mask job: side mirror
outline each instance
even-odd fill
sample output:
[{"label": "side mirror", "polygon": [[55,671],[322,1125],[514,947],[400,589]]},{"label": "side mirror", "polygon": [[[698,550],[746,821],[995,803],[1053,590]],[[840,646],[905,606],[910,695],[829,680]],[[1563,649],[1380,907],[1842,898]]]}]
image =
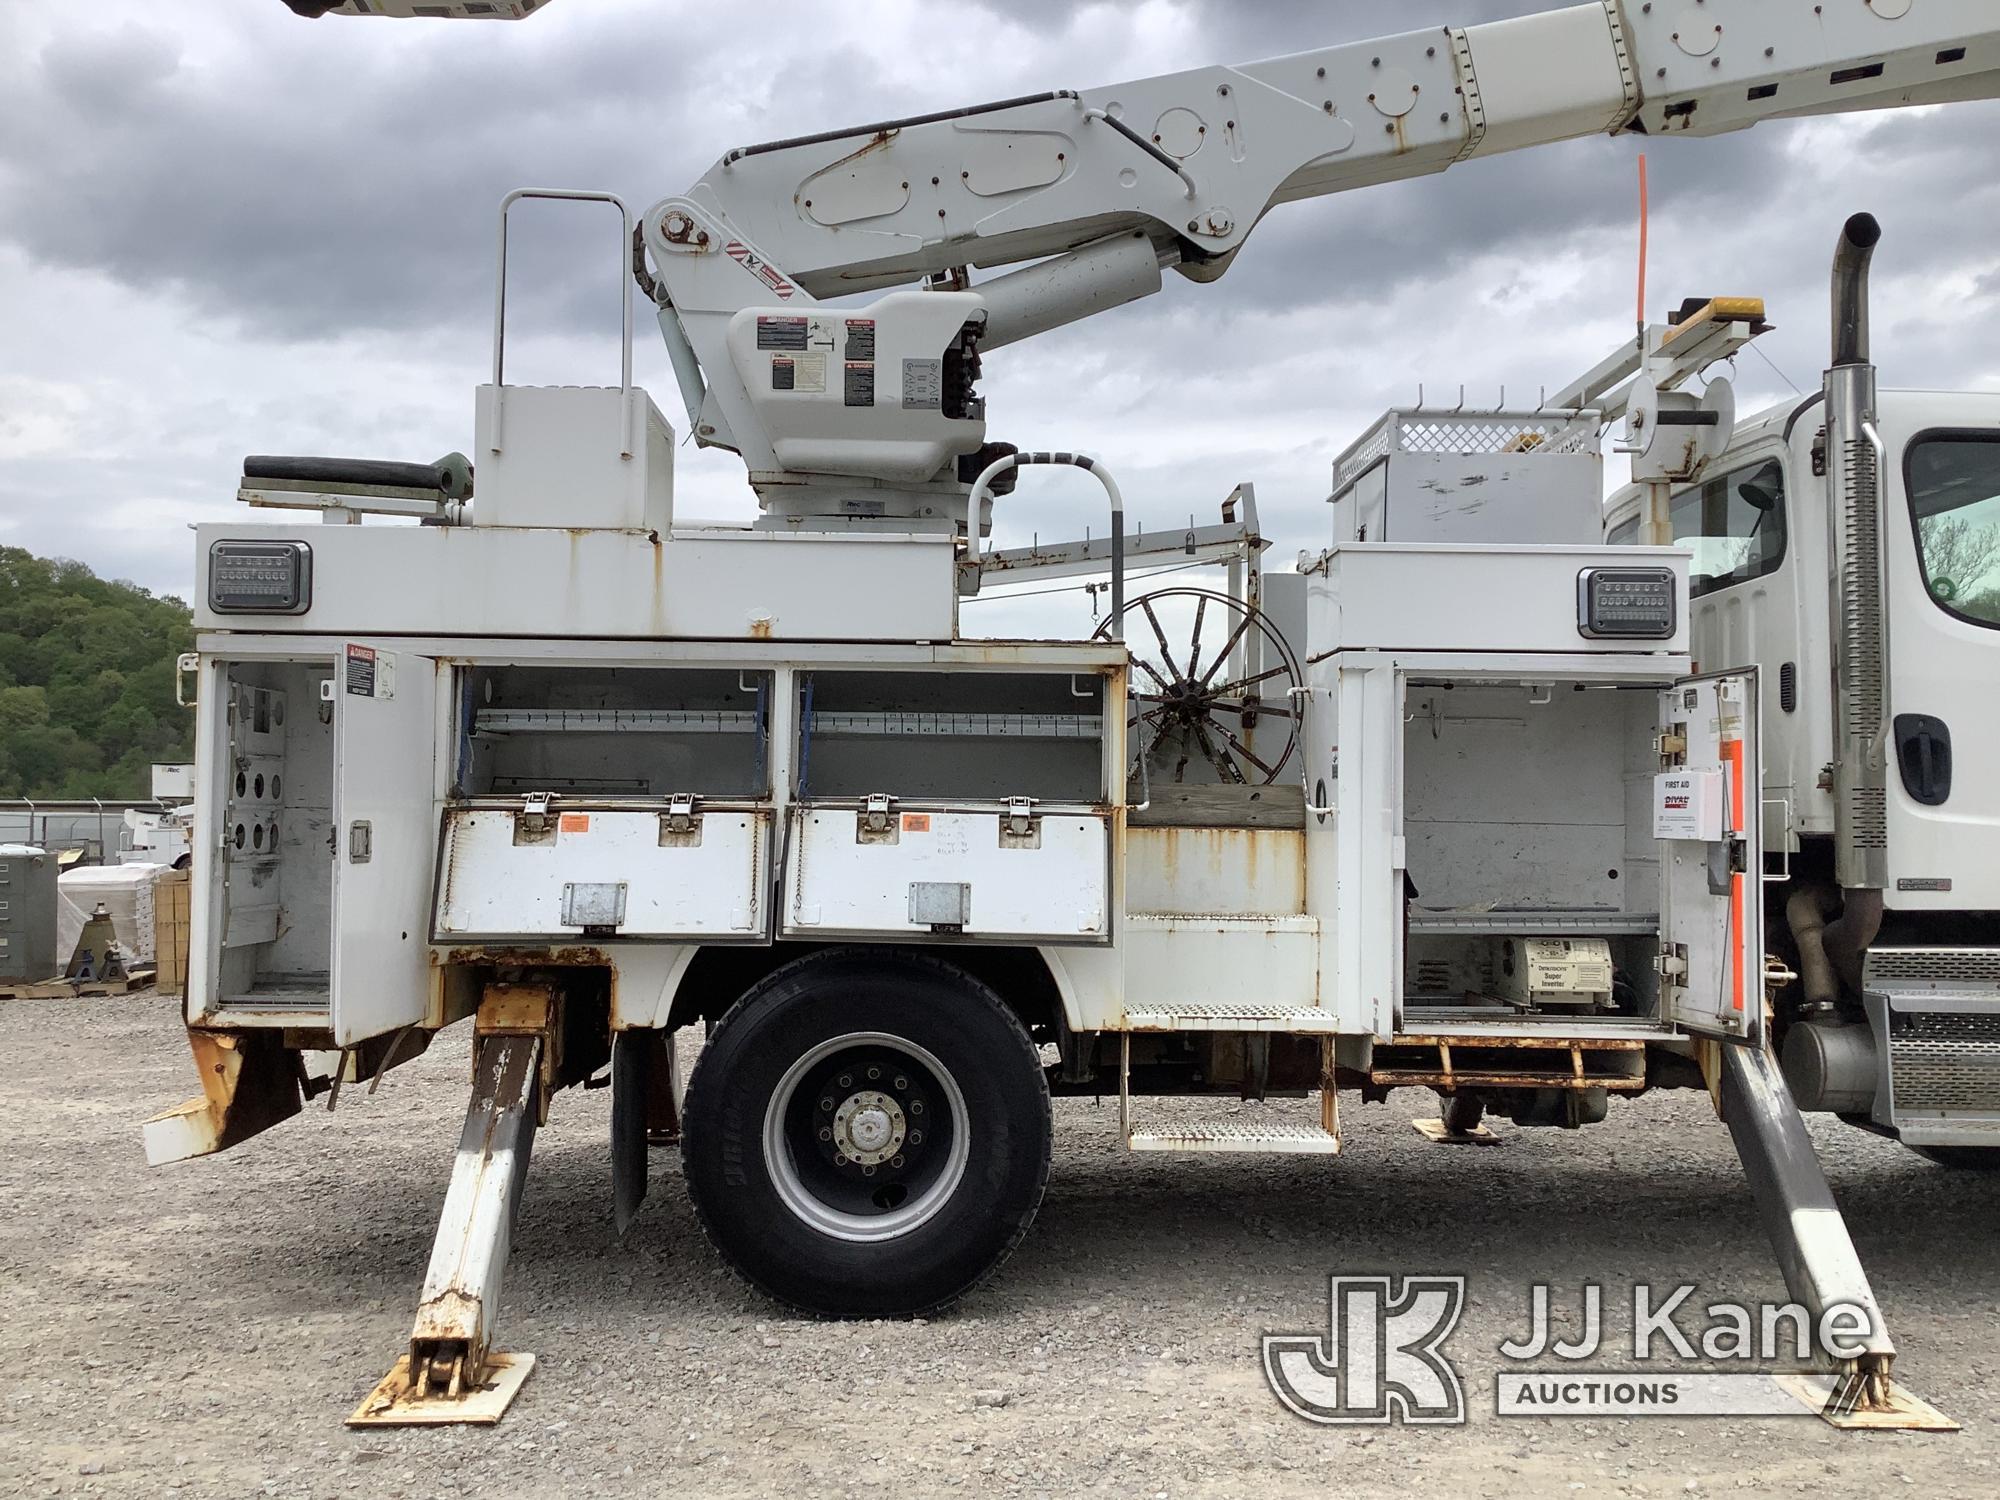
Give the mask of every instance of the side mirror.
[{"label": "side mirror", "polygon": [[1755,476],[1739,482],[1736,487],[1738,495],[1753,508],[1761,512],[1768,513],[1779,508],[1782,496],[1782,470],[1774,461],[1760,469]]}]

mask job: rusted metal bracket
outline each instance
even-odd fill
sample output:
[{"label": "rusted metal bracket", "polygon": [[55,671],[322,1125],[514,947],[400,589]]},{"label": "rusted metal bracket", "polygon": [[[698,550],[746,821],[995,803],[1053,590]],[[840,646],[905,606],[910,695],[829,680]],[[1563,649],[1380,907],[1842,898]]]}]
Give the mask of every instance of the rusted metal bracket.
[{"label": "rusted metal bracket", "polygon": [[144,1123],[143,1136],[148,1165],[158,1165],[222,1151],[302,1111],[301,1072],[297,1053],[284,1047],[280,1038],[267,1032],[226,1032],[189,1028],[188,1037],[204,1093]]},{"label": "rusted metal bracket", "polygon": [[533,1355],[493,1352],[491,1337],[513,1227],[537,1126],[554,1085],[560,1009],[552,985],[489,984],[475,1022],[472,1094],[407,1352],[348,1419],[348,1426],[496,1423],[533,1368]]}]

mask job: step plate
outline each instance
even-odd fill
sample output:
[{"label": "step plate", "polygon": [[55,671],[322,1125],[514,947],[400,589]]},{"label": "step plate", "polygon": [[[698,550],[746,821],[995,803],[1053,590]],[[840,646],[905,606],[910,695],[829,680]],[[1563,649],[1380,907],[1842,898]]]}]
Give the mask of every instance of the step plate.
[{"label": "step plate", "polygon": [[1293,1034],[1333,1034],[1339,1029],[1335,1012],[1322,1008],[1219,1003],[1215,1004],[1181,1004],[1153,1009],[1128,1008],[1125,1018],[1125,1030],[1152,1032],[1213,1031],[1234,1032],[1271,1032]]},{"label": "step plate", "polygon": [[1226,1122],[1194,1124],[1177,1131],[1133,1132],[1128,1137],[1128,1148],[1134,1152],[1311,1154],[1334,1155],[1340,1151],[1339,1137],[1316,1126],[1261,1123],[1251,1125]]}]

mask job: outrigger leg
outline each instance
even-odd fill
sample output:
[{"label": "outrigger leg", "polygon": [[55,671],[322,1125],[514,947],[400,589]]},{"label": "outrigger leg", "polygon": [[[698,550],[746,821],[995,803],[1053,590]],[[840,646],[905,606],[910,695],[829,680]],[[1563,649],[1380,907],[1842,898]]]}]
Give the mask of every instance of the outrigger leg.
[{"label": "outrigger leg", "polygon": [[556,1002],[551,986],[491,985],[476,1017],[472,1093],[408,1350],[347,1421],[349,1426],[497,1423],[534,1367],[533,1354],[494,1352],[490,1343],[510,1241],[537,1125],[545,1111]]},{"label": "outrigger leg", "polygon": [[1806,1377],[1785,1380],[1787,1387],[1835,1426],[1955,1431],[1958,1425],[1895,1383],[1890,1375],[1896,1352],[1864,1269],[1816,1155],[1804,1123],[1771,1055],[1759,1046],[1718,1045],[1713,1052],[1719,1110],[1730,1131],[1792,1298],[1807,1310],[1816,1331],[1829,1308],[1850,1307],[1866,1320],[1868,1332],[1855,1338],[1861,1353],[1834,1364],[1832,1385]]}]

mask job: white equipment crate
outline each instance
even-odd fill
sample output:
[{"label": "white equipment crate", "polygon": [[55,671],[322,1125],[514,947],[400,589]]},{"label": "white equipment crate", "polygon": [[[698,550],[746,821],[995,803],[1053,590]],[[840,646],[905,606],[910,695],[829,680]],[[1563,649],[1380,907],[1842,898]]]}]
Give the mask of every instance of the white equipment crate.
[{"label": "white equipment crate", "polygon": [[441,838],[433,940],[485,942],[567,936],[654,940],[762,940],[768,933],[767,891],[770,877],[769,809],[688,802],[633,808],[562,806],[528,812],[517,802],[507,806],[457,806],[446,810]]},{"label": "white equipment crate", "polygon": [[1603,484],[1598,412],[1531,410],[1473,412],[1451,409],[1394,409],[1336,460],[1332,471],[1335,545],[1361,542],[1579,544],[1600,537]]},{"label": "white equipment crate", "polygon": [[1104,813],[914,804],[878,798],[856,805],[794,807],[782,929],[787,937],[846,936],[952,938],[1100,945],[1110,941],[1110,818]]}]

